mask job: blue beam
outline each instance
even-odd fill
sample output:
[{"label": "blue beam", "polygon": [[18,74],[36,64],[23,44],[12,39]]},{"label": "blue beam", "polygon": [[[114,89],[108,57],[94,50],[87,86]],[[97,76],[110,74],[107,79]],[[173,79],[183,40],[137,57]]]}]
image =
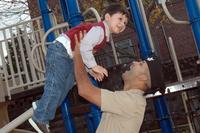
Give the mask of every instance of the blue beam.
[{"label": "blue beam", "polygon": [[70,113],[69,108],[70,107],[69,102],[67,98],[64,98],[66,99],[62,102],[61,107],[62,115],[64,122],[64,123],[66,130],[67,133],[75,133],[76,132],[76,128],[75,127],[74,122]]},{"label": "blue beam", "polygon": [[77,26],[78,25],[84,20],[82,14],[81,16],[80,8],[79,8],[77,0],[65,0],[66,6],[67,8],[68,18],[69,16],[68,20],[68,24],[69,23],[71,27]]},{"label": "blue beam", "polygon": [[149,41],[145,27],[144,22],[142,18],[141,11],[140,13],[139,5],[137,0],[129,0],[129,4],[131,12],[132,17],[132,21],[134,22],[136,29],[137,34],[139,39],[140,47],[140,52],[143,60],[144,59],[145,59],[149,57],[150,56],[152,56],[152,52]]},{"label": "blue beam", "polygon": [[168,110],[166,104],[166,102],[165,97],[161,96],[163,97],[156,98],[155,101],[154,105],[155,105],[157,117],[158,117],[162,131],[162,133],[172,133],[174,132],[172,127],[170,115],[169,116]]},{"label": "blue beam", "polygon": [[[51,20],[49,15],[50,11],[48,7],[47,0],[38,0],[39,7],[43,22],[44,30],[45,32],[49,30],[52,26]],[[55,40],[55,36],[54,33],[50,33],[47,38],[47,39],[49,42],[53,42]]]},{"label": "blue beam", "polygon": [[198,0],[185,0],[185,4],[188,14],[192,28],[192,30],[194,34],[194,36],[196,43],[198,51],[199,56],[200,54],[200,1]]},{"label": "blue beam", "polygon": [[[62,104],[61,106],[62,114],[64,121],[65,126],[67,131],[67,133],[75,133],[75,129],[73,121],[69,111],[69,103],[67,97]],[[41,14],[42,16],[43,24],[45,32],[49,30],[52,26],[51,20],[49,15],[50,11],[48,7],[48,5],[47,0],[38,0],[39,5]],[[47,38],[47,40],[53,42],[55,39],[55,35],[52,33],[50,33]],[[65,3],[60,3],[64,6],[61,7],[63,8],[61,9],[66,8]],[[61,2],[63,2],[62,0]]]},{"label": "blue beam", "polygon": [[63,17],[65,22],[68,22],[69,18],[68,14],[69,16],[68,10],[66,5],[65,0],[60,0],[61,12],[62,10]]},{"label": "blue beam", "polygon": [[83,116],[85,116],[85,121],[86,119],[87,125],[88,133],[95,133],[96,129],[95,131],[94,126],[91,113],[87,113]]},{"label": "blue beam", "polygon": [[[97,128],[100,122],[101,118],[101,114],[102,114],[100,109],[95,105],[91,104],[90,107],[91,112],[92,116],[93,123],[95,131],[96,131]],[[92,81],[93,85],[98,86],[99,86],[98,82],[91,76],[89,74],[89,79]]]},{"label": "blue beam", "polygon": [[[80,10],[78,4],[76,0],[60,0],[60,2],[62,10],[63,15],[65,22],[68,22],[71,27],[73,27],[79,24],[83,21],[83,17],[81,15]],[[70,109],[69,103],[70,105],[68,98],[67,96],[61,105],[62,113],[64,120],[65,125],[67,132],[68,133],[75,133],[76,131],[74,124],[74,122],[71,115],[70,116],[70,112],[69,107]]]},{"label": "blue beam", "polygon": [[[59,1],[63,4],[62,7],[63,12],[66,11],[63,14],[65,21],[67,21],[71,27],[74,27],[78,25],[84,20],[82,15],[81,14],[78,4],[77,0],[63,0]],[[89,120],[88,121],[88,128],[90,128],[91,129],[87,129],[91,132],[94,132],[98,126],[101,118],[101,113],[99,108],[94,105],[90,105],[91,112],[92,116],[93,126],[95,127],[91,127],[91,124]],[[72,118],[71,118],[68,116],[67,116],[65,121],[66,125],[70,125],[72,126],[74,125],[69,123],[73,123]],[[62,111],[63,112],[62,114],[64,115],[69,115],[69,107],[65,106]],[[67,104],[69,103],[64,103],[69,101],[65,100],[62,104],[62,106]],[[94,84],[95,84],[95,80],[93,79],[91,79],[93,83]],[[70,130],[74,128],[70,128],[66,130]],[[66,126],[67,128],[69,127],[67,126]],[[74,130],[70,131],[73,132],[73,131]]]},{"label": "blue beam", "polygon": [[[129,0],[129,4],[132,16],[132,19],[135,25],[137,34],[139,39],[140,45],[140,51],[142,59],[145,59],[149,57],[152,57],[154,53],[152,53],[152,49],[151,49],[149,41],[145,27],[143,18],[142,17],[139,7],[139,5],[138,0]],[[163,133],[172,133],[174,132],[172,126],[167,107],[164,97],[159,97],[155,99],[157,100],[156,101],[155,105],[158,118],[160,120],[160,124]]]}]

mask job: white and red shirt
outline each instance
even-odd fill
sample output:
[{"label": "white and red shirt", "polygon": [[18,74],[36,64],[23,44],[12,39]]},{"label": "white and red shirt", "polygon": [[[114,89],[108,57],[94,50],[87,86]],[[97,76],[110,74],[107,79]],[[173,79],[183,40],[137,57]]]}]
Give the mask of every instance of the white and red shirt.
[{"label": "white and red shirt", "polygon": [[60,35],[56,40],[57,41],[63,44],[66,49],[67,49],[68,53],[73,58],[72,51],[74,51],[75,45],[75,41],[74,37],[76,33],[78,36],[80,31],[85,31],[87,32],[82,41],[81,40],[80,49],[81,54],[84,64],[88,67],[86,68],[91,68],[96,66],[97,64],[94,57],[93,52],[96,51],[97,51],[106,45],[106,42],[108,42],[110,37],[110,33],[109,28],[106,22],[104,21],[100,21],[102,22],[94,23],[87,23],[81,24],[75,27]]}]

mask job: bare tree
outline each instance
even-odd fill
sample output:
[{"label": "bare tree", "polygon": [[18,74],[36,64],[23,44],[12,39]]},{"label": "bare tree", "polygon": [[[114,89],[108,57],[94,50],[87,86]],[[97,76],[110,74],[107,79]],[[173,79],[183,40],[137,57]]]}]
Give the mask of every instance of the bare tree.
[{"label": "bare tree", "polygon": [[15,24],[28,19],[29,17],[29,13],[27,0],[1,0],[0,3],[0,25],[5,26],[6,26],[10,25]]}]

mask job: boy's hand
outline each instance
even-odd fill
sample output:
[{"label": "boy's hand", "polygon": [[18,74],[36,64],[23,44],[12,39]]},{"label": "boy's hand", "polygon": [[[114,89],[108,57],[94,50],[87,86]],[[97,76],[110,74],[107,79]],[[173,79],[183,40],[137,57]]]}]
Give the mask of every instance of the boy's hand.
[{"label": "boy's hand", "polygon": [[[89,74],[93,77],[94,77],[95,80],[102,81],[105,75],[107,78],[108,74],[108,73],[106,69],[101,66],[98,65],[89,70]],[[75,51],[77,51],[77,48],[79,51],[80,45],[80,39],[81,41],[86,33],[86,31],[82,31],[84,32],[80,32],[79,34],[75,34],[75,43],[76,43],[75,47]]]},{"label": "boy's hand", "polygon": [[91,69],[89,69],[88,73],[96,80],[100,81],[98,82],[102,81],[104,76],[100,75],[102,74],[96,73]]},{"label": "boy's hand", "polygon": [[98,80],[98,81],[102,81],[104,77],[104,76],[108,77],[108,71],[104,68],[101,66],[98,65],[92,68],[92,72],[95,73],[93,75],[95,76],[92,76]]}]

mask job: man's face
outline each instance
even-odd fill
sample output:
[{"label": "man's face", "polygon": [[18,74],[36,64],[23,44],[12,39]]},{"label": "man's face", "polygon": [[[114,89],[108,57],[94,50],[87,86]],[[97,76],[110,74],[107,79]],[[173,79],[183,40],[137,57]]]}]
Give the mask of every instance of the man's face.
[{"label": "man's face", "polygon": [[146,76],[148,80],[150,80],[149,69],[147,63],[145,61],[141,61],[139,62],[136,61],[132,62],[132,63],[130,67],[130,70],[125,71],[122,75],[123,80],[126,81],[132,81],[139,78],[141,75]]}]

